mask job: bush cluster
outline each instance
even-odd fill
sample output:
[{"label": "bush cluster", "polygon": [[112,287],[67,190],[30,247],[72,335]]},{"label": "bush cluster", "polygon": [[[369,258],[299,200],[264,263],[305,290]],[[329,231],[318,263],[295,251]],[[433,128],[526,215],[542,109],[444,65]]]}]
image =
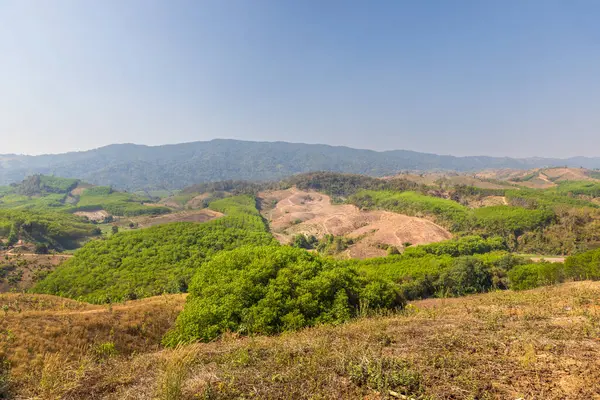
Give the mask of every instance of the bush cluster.
[{"label": "bush cluster", "polygon": [[341,323],[367,310],[394,309],[403,306],[403,300],[394,286],[381,279],[367,279],[354,269],[333,260],[290,247],[277,246],[273,247],[244,247],[228,252],[220,253],[201,267],[193,279],[184,311],[180,314],[175,327],[165,338],[164,343],[171,346],[184,342],[199,340],[208,341],[227,331],[249,334],[271,334],[323,323]]}]

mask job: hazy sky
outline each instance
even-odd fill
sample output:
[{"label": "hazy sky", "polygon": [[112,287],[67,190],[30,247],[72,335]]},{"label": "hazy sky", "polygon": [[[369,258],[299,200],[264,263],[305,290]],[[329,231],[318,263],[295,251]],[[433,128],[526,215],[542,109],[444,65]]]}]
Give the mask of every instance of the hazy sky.
[{"label": "hazy sky", "polygon": [[71,0],[0,0],[0,153],[40,154],[89,149],[108,144],[130,142],[151,145],[223,138],[336,144],[377,150],[404,149],[456,155],[563,156],[600,154],[600,1],[505,0],[393,0],[387,1],[195,0],[191,1]]}]

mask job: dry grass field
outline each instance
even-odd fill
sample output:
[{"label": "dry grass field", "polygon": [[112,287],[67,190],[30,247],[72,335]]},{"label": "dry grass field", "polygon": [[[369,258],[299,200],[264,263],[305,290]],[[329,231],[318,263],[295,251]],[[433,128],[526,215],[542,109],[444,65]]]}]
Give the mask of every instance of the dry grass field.
[{"label": "dry grass field", "polygon": [[[14,367],[12,373],[13,388],[22,398],[68,399],[430,399],[600,399],[600,282],[579,282],[521,292],[496,292],[462,298],[416,301],[399,314],[366,318],[338,326],[321,326],[279,336],[242,338],[230,334],[216,342],[183,346],[173,350],[157,350],[159,337],[184,299],[176,297],[153,298],[108,309],[45,296],[32,299],[21,298],[23,309],[20,313],[11,309],[4,316],[3,331],[12,331],[12,342],[3,339],[3,349],[14,349],[8,353]],[[156,324],[142,333],[143,323]],[[31,359],[28,349],[43,356]]]},{"label": "dry grass field", "polygon": [[[53,270],[62,262],[71,257],[71,255],[62,254],[46,255],[29,253],[20,253],[14,250],[7,252],[0,251],[0,268],[6,268],[7,272],[6,277],[0,279],[0,293],[12,291],[23,291],[28,289],[34,284],[36,279],[39,274],[46,273]],[[26,248],[25,251],[32,251]]]},{"label": "dry grass field", "polygon": [[386,255],[385,244],[400,247],[407,242],[414,245],[430,243],[450,239],[451,235],[448,231],[429,220],[385,211],[364,211],[351,204],[340,205],[332,204],[329,196],[316,192],[308,192],[293,188],[286,190],[261,193],[262,204],[275,204],[274,208],[268,209],[264,213],[276,238],[283,243],[289,243],[294,236],[301,233],[318,237],[329,234],[357,239],[357,243],[352,246],[345,252],[345,256],[355,258],[366,258]]}]

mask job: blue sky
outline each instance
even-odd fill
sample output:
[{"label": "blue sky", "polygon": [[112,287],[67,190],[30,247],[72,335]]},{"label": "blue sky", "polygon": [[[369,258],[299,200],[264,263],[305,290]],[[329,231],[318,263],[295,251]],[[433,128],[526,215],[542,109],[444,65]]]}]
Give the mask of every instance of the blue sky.
[{"label": "blue sky", "polygon": [[333,144],[380,150],[403,149],[458,155],[557,156],[600,156],[600,76],[600,1],[475,0],[351,1],[222,0],[214,1],[54,0],[50,1],[0,0],[0,153],[56,153],[127,142],[152,145],[224,138]]}]

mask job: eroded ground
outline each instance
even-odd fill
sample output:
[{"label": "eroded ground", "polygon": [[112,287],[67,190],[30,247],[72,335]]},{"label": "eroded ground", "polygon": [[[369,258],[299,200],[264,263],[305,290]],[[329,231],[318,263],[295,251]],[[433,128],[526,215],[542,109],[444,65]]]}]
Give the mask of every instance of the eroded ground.
[{"label": "eroded ground", "polygon": [[316,192],[303,191],[294,188],[280,191],[265,192],[260,195],[265,217],[269,221],[273,234],[282,243],[289,243],[296,234],[314,235],[318,237],[329,234],[357,239],[357,243],[346,250],[345,255],[354,258],[365,258],[385,255],[388,244],[402,249],[404,243],[410,243],[414,245],[425,244],[450,239],[451,235],[447,230],[428,220],[385,211],[363,211],[352,205],[333,205],[329,196]]}]

